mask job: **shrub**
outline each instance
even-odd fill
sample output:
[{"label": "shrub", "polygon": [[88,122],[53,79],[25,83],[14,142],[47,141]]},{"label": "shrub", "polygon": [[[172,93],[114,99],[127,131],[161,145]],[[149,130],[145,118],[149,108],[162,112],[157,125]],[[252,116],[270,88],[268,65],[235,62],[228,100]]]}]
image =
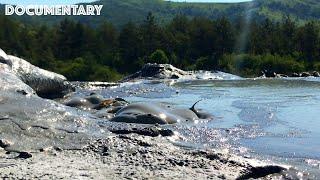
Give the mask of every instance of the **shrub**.
[{"label": "shrub", "polygon": [[152,63],[164,64],[168,64],[169,62],[169,60],[164,51],[158,49],[149,56],[149,61]]},{"label": "shrub", "polygon": [[57,68],[57,72],[63,74],[67,79],[72,81],[79,80],[87,80],[88,68],[86,64],[85,65],[85,60],[82,58],[77,58],[72,61],[68,62],[63,62],[59,63],[59,66],[61,66]]},{"label": "shrub", "polygon": [[305,67],[303,63],[296,61],[293,57],[289,56],[283,56],[267,54],[263,55],[257,55],[241,54],[239,55],[229,54],[223,56],[219,61],[218,66],[224,71],[243,76],[259,76],[261,71],[264,70],[272,71],[278,73],[286,74],[290,74],[294,72],[301,72],[305,70]]},{"label": "shrub", "polygon": [[197,59],[196,64],[196,66],[195,64],[197,70],[206,70],[208,68],[209,58],[207,57],[201,57]]},{"label": "shrub", "polygon": [[320,71],[320,62],[316,62],[315,64],[314,62],[313,69],[316,71]]},{"label": "shrub", "polygon": [[89,80],[100,81],[116,81],[120,79],[121,79],[122,76],[116,71],[107,66],[96,66],[95,65],[94,70],[89,77]]}]

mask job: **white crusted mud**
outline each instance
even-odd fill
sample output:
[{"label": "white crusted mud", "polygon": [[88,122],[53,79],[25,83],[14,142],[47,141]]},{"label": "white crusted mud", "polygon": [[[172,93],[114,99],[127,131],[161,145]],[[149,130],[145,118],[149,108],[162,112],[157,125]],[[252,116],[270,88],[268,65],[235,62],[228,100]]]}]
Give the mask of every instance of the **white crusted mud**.
[{"label": "white crusted mud", "polygon": [[144,65],[141,70],[133,74],[126,77],[119,82],[127,82],[139,80],[143,79],[156,80],[166,79],[166,80],[170,79],[191,80],[212,80],[233,79],[242,79],[238,76],[237,76],[230,74],[217,71],[185,71],[177,68],[169,64],[153,64],[149,63],[145,65]]},{"label": "white crusted mud", "polygon": [[60,97],[74,90],[73,87],[67,80],[64,76],[37,67],[31,64],[25,60],[11,55],[7,55],[4,51],[0,49],[0,71],[4,71],[9,72],[16,76],[26,84],[32,88],[39,96],[47,98],[51,98]]}]

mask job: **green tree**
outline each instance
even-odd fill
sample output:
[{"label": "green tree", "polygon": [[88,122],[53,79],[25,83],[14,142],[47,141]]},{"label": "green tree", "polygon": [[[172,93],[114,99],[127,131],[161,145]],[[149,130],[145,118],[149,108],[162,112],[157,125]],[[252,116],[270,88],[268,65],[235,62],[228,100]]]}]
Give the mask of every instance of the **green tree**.
[{"label": "green tree", "polygon": [[214,28],[214,23],[210,20],[206,18],[198,17],[200,18],[195,18],[191,21],[189,33],[191,43],[190,48],[190,57],[191,59],[195,59],[213,54],[217,36],[216,36]]},{"label": "green tree", "polygon": [[320,57],[320,43],[319,32],[319,28],[316,24],[315,22],[310,22],[298,29],[297,38],[296,36],[297,40],[298,51],[302,52],[304,58],[310,63],[314,62],[314,61]]},{"label": "green tree", "polygon": [[168,25],[166,29],[171,35],[170,37],[172,38],[170,43],[172,46],[172,50],[171,54],[175,54],[175,61],[172,63],[176,66],[180,68],[183,68],[184,66],[182,61],[185,60],[189,60],[190,58],[191,48],[191,40],[189,32],[190,30],[190,21],[186,16],[182,15],[177,15]]},{"label": "green tree", "polygon": [[142,36],[142,47],[144,51],[144,54],[149,54],[156,50],[160,45],[160,41],[159,32],[160,30],[154,16],[151,12],[149,12],[145,21],[140,28],[140,32]]},{"label": "green tree", "polygon": [[76,25],[75,22],[72,21],[67,19],[63,19],[65,20],[61,21],[57,28],[57,35],[56,46],[57,46],[55,54],[56,54],[59,59],[71,59],[76,58],[71,55],[73,55],[74,45],[76,40],[74,39],[73,32],[74,34],[76,30],[75,25]]},{"label": "green tree", "polygon": [[113,25],[107,22],[103,22],[100,27],[98,27],[96,36],[98,47],[97,46],[96,56],[98,56],[98,62],[101,64],[108,66],[117,67],[117,63],[113,63],[118,59],[118,35],[119,37],[118,32]]},{"label": "green tree", "polygon": [[215,34],[217,35],[216,38],[215,50],[218,58],[224,54],[228,53],[232,53],[235,43],[235,35],[234,30],[232,26],[230,21],[224,17],[219,19],[215,22]]},{"label": "green tree", "polygon": [[150,55],[148,59],[150,63],[166,64],[169,63],[169,60],[164,51],[157,49],[159,50],[157,50]]},{"label": "green tree", "polygon": [[141,41],[141,37],[140,36],[139,31],[136,25],[132,23],[127,23],[123,28],[120,33],[119,40],[119,51],[121,56],[122,62],[121,66],[119,68],[120,72],[133,72],[138,70],[137,62],[140,56],[143,56]]},{"label": "green tree", "polygon": [[279,53],[285,55],[292,54],[292,52],[295,48],[295,44],[294,39],[296,35],[297,27],[296,23],[293,21],[292,21],[290,17],[285,17],[281,25],[280,29],[281,33],[279,39],[280,37],[281,42],[281,46],[279,49]]},{"label": "green tree", "polygon": [[89,80],[96,81],[115,81],[119,80],[122,76],[119,73],[107,66],[96,66],[95,65],[94,70],[89,77]]}]

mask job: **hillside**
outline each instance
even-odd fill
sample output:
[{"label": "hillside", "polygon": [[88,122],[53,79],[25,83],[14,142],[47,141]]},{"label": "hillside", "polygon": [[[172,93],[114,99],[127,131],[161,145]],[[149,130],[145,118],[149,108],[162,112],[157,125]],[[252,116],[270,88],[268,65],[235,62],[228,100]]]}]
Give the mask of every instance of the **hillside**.
[{"label": "hillside", "polygon": [[[320,2],[317,0],[256,0],[252,2],[240,3],[195,3],[173,2],[161,0],[101,0],[93,3],[95,4],[103,4],[104,6],[102,16],[98,17],[71,17],[74,19],[81,21],[81,22],[95,26],[104,20],[106,20],[114,24],[115,26],[120,27],[129,21],[139,23],[144,20],[148,12],[153,12],[158,19],[160,23],[166,22],[177,14],[183,14],[189,17],[204,16],[213,19],[223,16],[229,17],[230,19],[234,19],[239,16],[249,14],[258,19],[263,19],[267,17],[273,20],[281,20],[282,17],[289,15],[298,22],[302,23],[307,20],[320,19]],[[61,20],[64,17],[18,17],[18,18],[28,22],[33,21],[39,22],[39,20],[46,23],[53,24]],[[3,5],[1,9],[3,10]]]},{"label": "hillside", "polygon": [[320,19],[320,1],[316,0],[256,0],[255,5],[258,9],[259,10],[255,12],[264,17],[268,17],[274,20],[279,20],[285,15],[289,15],[299,21],[303,21],[316,19]]}]

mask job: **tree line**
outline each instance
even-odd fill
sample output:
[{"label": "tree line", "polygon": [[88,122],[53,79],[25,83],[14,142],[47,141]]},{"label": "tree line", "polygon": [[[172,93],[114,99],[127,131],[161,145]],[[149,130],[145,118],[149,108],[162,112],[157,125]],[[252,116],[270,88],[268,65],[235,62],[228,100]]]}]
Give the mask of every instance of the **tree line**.
[{"label": "tree line", "polygon": [[320,26],[318,21],[310,21],[301,26],[288,17],[284,17],[282,22],[274,22],[267,19],[263,21],[241,17],[235,21],[231,21],[224,17],[214,20],[203,17],[188,18],[182,15],[177,15],[169,23],[160,26],[153,14],[149,13],[144,22],[140,24],[128,23],[118,30],[110,23],[104,22],[97,27],[92,27],[67,19],[54,26],[38,25],[28,25],[6,16],[0,16],[0,47],[8,53],[21,57],[40,67],[63,74],[69,79],[85,81],[93,80],[98,81],[114,81],[119,79],[124,75],[137,71],[146,63],[169,63],[186,70],[220,70],[244,76],[257,76],[264,69],[286,74],[304,71],[320,70]]}]

